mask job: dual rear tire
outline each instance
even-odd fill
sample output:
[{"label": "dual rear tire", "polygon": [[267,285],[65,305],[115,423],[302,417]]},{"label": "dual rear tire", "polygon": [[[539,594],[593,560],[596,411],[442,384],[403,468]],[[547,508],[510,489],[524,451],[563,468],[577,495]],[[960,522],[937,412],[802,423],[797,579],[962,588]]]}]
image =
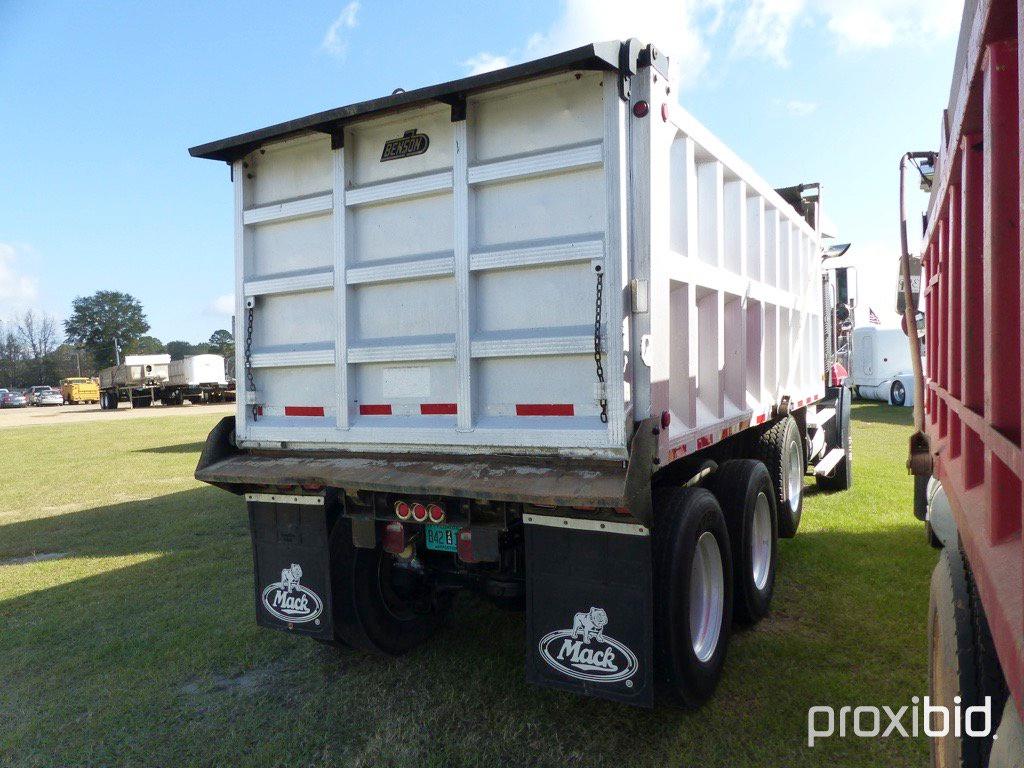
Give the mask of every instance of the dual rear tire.
[{"label": "dual rear tire", "polygon": [[777,518],[772,485],[766,466],[755,460],[726,461],[712,474],[705,487],[667,488],[656,493],[654,514],[655,650],[659,682],[668,695],[689,707],[698,706],[711,696],[721,675],[733,623],[751,625],[768,613],[774,588],[777,545]]}]

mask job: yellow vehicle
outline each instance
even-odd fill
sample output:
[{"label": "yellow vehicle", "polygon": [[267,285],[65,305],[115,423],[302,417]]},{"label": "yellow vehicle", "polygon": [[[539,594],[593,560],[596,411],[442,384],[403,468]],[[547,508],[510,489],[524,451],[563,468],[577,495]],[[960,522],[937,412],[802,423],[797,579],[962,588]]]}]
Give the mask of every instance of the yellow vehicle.
[{"label": "yellow vehicle", "polygon": [[82,377],[73,377],[62,380],[61,385],[61,393],[65,402],[69,404],[75,404],[83,402],[95,403],[99,403],[99,388],[97,383],[93,379]]}]

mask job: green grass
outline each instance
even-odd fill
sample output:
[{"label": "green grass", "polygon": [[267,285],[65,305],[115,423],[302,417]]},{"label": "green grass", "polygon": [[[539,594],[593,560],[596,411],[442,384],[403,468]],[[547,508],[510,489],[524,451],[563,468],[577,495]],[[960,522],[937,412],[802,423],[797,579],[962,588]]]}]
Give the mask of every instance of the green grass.
[{"label": "green grass", "polygon": [[855,488],[847,494],[809,493],[799,536],[780,545],[780,567],[772,615],[754,629],[734,635],[723,681],[712,701],[698,712],[639,710],[528,686],[523,680],[524,620],[469,596],[457,602],[450,624],[425,648],[397,660],[332,649],[254,626],[252,568],[244,505],[235,497],[191,479],[201,444],[216,417],[194,416],[3,430],[0,442],[7,470],[0,488],[0,562],[42,553],[67,553],[63,558],[0,565],[0,765],[271,765],[442,766],[515,764],[545,766],[923,766],[928,744],[922,739],[834,739],[806,748],[806,710],[813,705],[901,705],[926,692],[926,612],[929,575],[935,558],[911,512],[911,482],[903,467],[911,413],[860,403],[855,408]]}]

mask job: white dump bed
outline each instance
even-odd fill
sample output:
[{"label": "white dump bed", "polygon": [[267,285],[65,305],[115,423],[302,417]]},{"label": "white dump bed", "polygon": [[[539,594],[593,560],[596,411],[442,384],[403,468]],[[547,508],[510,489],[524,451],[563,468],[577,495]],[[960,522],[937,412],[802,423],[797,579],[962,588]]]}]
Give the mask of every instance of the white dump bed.
[{"label": "white dump bed", "polygon": [[[624,459],[635,421],[669,412],[670,428],[661,435],[661,454],[683,455],[766,418],[784,397],[795,407],[823,396],[820,251],[818,234],[764,182],[677,105],[663,72],[645,67],[633,76],[630,102],[622,99],[618,71],[568,70],[481,88],[466,96],[465,111],[439,99],[348,118],[329,134],[323,128],[246,144],[234,161],[238,338],[251,334],[251,357],[238,343],[238,445],[419,451],[560,453]],[[600,370],[595,359],[595,319],[599,306]],[[646,116],[634,116],[632,106],[642,99],[650,104]]]},{"label": "white dump bed", "polygon": [[226,387],[225,362],[222,356],[214,354],[200,354],[169,362],[169,383],[173,385],[184,386],[217,385]]},{"label": "white dump bed", "polygon": [[154,354],[152,355],[125,355],[123,364],[100,370],[100,388],[108,388],[118,386],[132,386],[166,382],[169,377],[170,354]]}]

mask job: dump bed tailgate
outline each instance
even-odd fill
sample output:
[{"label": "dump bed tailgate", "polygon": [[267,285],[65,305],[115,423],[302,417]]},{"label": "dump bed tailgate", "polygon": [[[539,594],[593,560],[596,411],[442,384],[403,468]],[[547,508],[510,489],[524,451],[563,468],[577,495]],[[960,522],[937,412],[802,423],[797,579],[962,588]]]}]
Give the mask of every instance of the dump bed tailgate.
[{"label": "dump bed tailgate", "polygon": [[[625,454],[622,332],[624,107],[614,73],[582,70],[548,75],[469,96],[463,106],[433,103],[346,123],[332,135],[317,132],[259,146],[234,163],[237,239],[239,344],[240,398],[238,437],[243,446],[362,447],[371,450],[448,446],[465,453],[505,447],[621,458]],[[595,359],[595,335],[599,335],[608,380],[601,386]],[[601,291],[605,307],[594,334]]]}]

